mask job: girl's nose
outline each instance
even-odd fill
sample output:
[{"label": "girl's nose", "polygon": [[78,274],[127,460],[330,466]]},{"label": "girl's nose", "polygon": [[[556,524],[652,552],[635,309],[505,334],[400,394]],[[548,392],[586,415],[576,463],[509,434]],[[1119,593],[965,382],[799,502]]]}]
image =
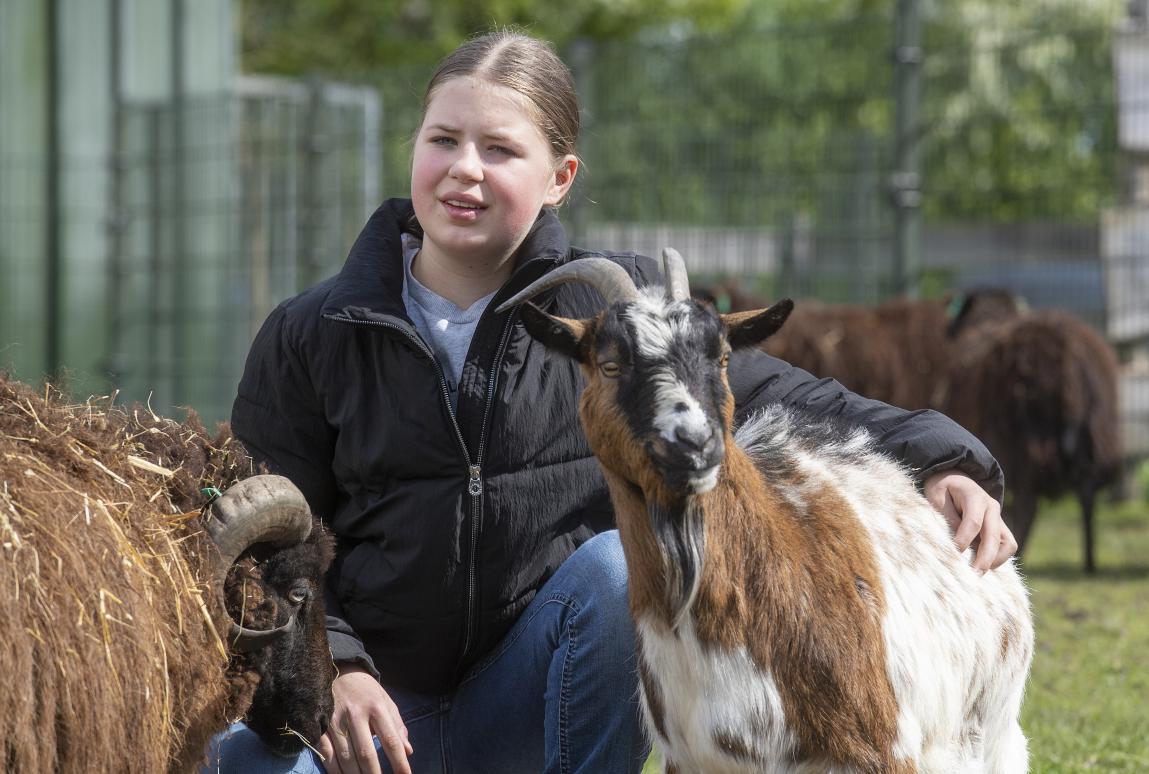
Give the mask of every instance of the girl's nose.
[{"label": "girl's nose", "polygon": [[482,164],[478,152],[472,144],[465,144],[459,147],[459,152],[450,169],[450,176],[456,180],[481,181],[483,177]]}]

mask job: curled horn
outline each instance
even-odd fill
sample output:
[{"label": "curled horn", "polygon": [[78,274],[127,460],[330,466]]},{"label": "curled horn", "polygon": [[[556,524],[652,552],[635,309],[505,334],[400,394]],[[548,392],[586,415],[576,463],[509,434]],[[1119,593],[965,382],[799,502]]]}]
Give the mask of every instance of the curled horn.
[{"label": "curled horn", "polygon": [[[303,494],[285,477],[273,475],[258,475],[236,483],[210,505],[204,524],[205,529],[219,550],[221,562],[212,579],[213,585],[222,594],[224,581],[230,568],[245,550],[256,543],[267,542],[279,547],[286,547],[303,543],[310,534],[313,519]],[[294,615],[285,625],[268,630],[255,630],[244,627],[232,621],[228,640],[233,649],[240,652],[251,651],[272,643],[294,628]]]},{"label": "curled horn", "polygon": [[543,291],[561,284],[573,282],[583,282],[590,285],[603,295],[608,305],[633,301],[637,296],[637,289],[629,274],[620,266],[605,258],[588,257],[571,261],[546,274],[503,303],[497,308],[497,312],[503,312]]},{"label": "curled horn", "polygon": [[688,299],[690,295],[688,276],[684,259],[678,251],[672,248],[665,248],[662,252],[667,298],[673,301]]}]

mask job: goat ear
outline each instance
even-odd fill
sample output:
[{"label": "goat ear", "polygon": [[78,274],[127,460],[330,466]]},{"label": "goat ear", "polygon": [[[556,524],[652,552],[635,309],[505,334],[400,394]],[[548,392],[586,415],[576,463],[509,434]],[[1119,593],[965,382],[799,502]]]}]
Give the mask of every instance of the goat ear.
[{"label": "goat ear", "polygon": [[553,316],[543,311],[529,301],[520,306],[522,320],[527,331],[532,337],[549,348],[557,351],[579,362],[583,361],[581,342],[587,327],[586,321]]},{"label": "goat ear", "polygon": [[756,346],[773,334],[779,329],[793,310],[794,304],[790,299],[784,299],[767,309],[723,314],[721,317],[727,329],[727,338],[730,346],[734,349]]}]

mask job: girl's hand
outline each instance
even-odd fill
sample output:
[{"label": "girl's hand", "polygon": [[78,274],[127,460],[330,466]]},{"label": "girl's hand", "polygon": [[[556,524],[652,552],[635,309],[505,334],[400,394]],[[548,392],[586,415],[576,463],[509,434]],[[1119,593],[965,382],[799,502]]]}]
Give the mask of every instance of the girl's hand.
[{"label": "girl's hand", "polygon": [[1016,540],[1002,519],[1000,504],[970,477],[955,471],[945,471],[929,477],[923,484],[923,492],[932,506],[945,517],[954,533],[954,541],[960,552],[973,545],[977,548],[972,567],[982,573],[996,568],[1013,556],[1017,549]]},{"label": "girl's hand", "polygon": [[383,688],[370,673],[355,665],[340,665],[339,674],[332,685],[334,709],[331,725],[316,747],[325,760],[324,767],[329,774],[382,774],[373,736],[377,736],[395,774],[412,774],[407,758],[413,753],[406,729],[396,706]]}]

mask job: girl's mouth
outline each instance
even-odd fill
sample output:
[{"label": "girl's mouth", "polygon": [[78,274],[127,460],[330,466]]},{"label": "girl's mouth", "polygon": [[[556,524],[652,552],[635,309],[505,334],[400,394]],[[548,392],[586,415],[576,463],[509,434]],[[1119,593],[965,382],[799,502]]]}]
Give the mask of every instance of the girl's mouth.
[{"label": "girl's mouth", "polygon": [[450,218],[467,221],[472,221],[478,218],[479,216],[487,207],[473,202],[456,199],[445,199],[441,201]]}]

